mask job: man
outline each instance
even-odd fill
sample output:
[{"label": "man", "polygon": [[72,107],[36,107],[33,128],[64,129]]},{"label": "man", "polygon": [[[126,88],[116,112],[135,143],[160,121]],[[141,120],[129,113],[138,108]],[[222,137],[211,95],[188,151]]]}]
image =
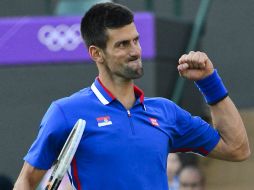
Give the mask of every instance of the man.
[{"label": "man", "polygon": [[179,177],[179,190],[204,190],[205,188],[205,178],[203,174],[200,170],[200,169],[194,166],[186,166],[180,170]]},{"label": "man", "polygon": [[240,115],[229,97],[212,63],[204,53],[198,52],[192,52],[180,58],[178,68],[180,75],[188,79],[196,81],[200,89],[209,103],[215,129],[198,117],[193,117],[169,100],[162,98],[144,98],[143,92],[133,84],[133,80],[139,78],[144,74],[141,59],[141,48],[139,42],[139,35],[134,24],[132,12],[126,7],[112,3],[102,3],[94,6],[86,13],[81,23],[81,31],[91,57],[97,65],[99,74],[92,86],[84,89],[69,97],[54,101],[42,120],[38,137],[33,144],[25,158],[25,162],[14,189],[34,189],[42,177],[56,159],[72,127],[79,118],[86,120],[87,124],[79,147],[71,164],[70,172],[71,180],[76,189],[101,190],[136,190],[167,190],[166,161],[169,152],[190,151],[220,159],[235,161],[239,161],[247,159],[250,153],[246,132]]}]

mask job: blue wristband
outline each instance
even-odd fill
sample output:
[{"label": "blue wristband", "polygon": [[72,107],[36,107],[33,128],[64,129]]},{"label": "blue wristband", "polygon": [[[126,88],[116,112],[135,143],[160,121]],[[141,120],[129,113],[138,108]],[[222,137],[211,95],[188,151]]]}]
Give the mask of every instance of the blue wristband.
[{"label": "blue wristband", "polygon": [[216,68],[213,73],[205,78],[197,81],[195,83],[198,88],[203,95],[205,99],[208,104],[213,105],[217,103],[223,99],[228,96],[228,92],[223,83],[222,80],[218,74]]}]

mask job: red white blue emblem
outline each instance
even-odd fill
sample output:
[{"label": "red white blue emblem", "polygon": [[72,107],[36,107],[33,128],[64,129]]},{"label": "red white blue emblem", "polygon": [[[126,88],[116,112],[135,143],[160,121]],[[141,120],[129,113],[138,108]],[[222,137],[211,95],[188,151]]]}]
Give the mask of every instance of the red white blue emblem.
[{"label": "red white blue emblem", "polygon": [[150,121],[153,126],[159,126],[159,124],[156,118],[149,118]]},{"label": "red white blue emblem", "polygon": [[96,118],[96,119],[98,123],[98,127],[109,126],[107,125],[112,125],[112,122],[109,116],[102,116],[104,117],[100,117]]}]

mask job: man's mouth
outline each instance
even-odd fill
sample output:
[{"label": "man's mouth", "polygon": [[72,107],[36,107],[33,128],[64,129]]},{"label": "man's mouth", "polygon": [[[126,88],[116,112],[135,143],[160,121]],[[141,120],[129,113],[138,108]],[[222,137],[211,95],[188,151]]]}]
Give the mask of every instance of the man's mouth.
[{"label": "man's mouth", "polygon": [[129,58],[128,62],[139,60],[139,57],[135,57],[137,56]]},{"label": "man's mouth", "polygon": [[140,61],[140,59],[138,58],[134,58],[136,59],[129,59],[128,62],[130,62],[139,63]]}]

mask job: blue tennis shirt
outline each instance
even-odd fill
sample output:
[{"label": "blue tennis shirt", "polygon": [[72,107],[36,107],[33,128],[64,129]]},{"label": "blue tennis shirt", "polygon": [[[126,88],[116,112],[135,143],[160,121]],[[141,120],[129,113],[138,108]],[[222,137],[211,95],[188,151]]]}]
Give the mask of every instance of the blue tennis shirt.
[{"label": "blue tennis shirt", "polygon": [[84,89],[68,97],[56,101],[52,103],[42,120],[40,127],[39,134],[24,159],[28,163],[36,168],[46,170],[50,168],[59,154],[73,126],[79,118],[86,120],[87,124],[79,146],[73,160],[69,171],[72,183],[77,190],[168,190],[168,185],[166,172],[167,158],[169,152],[194,152],[205,156],[215,147],[220,138],[218,132],[207,123],[200,118],[191,116],[188,112],[182,109],[172,102],[163,98],[144,98],[143,92],[135,86],[136,102],[130,110],[126,110],[124,106],[105,88],[97,77],[92,86]]}]

